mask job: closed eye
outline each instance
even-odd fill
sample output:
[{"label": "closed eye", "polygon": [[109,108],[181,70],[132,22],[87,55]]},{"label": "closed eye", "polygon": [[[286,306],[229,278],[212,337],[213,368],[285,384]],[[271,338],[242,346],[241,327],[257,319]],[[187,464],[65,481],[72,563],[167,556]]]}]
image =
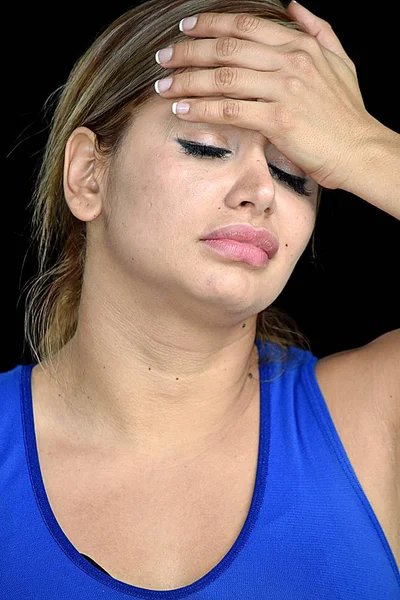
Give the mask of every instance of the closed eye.
[{"label": "closed eye", "polygon": [[[218,158],[225,161],[232,152],[223,148],[219,148],[214,146],[200,144],[188,141],[181,138],[176,138],[178,142],[183,148],[186,155],[202,158],[206,157],[213,158]],[[306,187],[307,179],[289,174],[285,172],[273,165],[269,164],[269,168],[275,178],[290,186],[298,195],[311,196],[312,191]]]}]

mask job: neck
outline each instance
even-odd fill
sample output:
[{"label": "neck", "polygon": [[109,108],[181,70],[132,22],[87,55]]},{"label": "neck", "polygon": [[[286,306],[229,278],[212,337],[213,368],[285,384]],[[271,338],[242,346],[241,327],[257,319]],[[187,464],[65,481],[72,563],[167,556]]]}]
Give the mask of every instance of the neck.
[{"label": "neck", "polygon": [[57,389],[60,402],[60,419],[65,430],[92,446],[108,446],[139,455],[153,458],[196,455],[209,448],[238,427],[248,409],[259,397],[258,352],[254,342],[254,330],[232,343],[205,349],[202,344],[187,346],[172,343],[167,337],[158,343],[132,343],[128,352],[125,346],[113,345],[109,342],[117,337],[95,329],[92,336],[89,328],[79,328],[73,338],[53,359],[57,370],[52,380]]}]

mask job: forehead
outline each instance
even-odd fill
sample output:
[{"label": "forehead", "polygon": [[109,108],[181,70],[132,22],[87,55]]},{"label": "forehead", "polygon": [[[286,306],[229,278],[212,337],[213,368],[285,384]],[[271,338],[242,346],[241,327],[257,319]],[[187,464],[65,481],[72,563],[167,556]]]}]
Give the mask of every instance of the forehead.
[{"label": "forehead", "polygon": [[[238,126],[230,125],[223,123],[195,122],[182,120],[172,113],[172,105],[177,99],[173,99],[166,101],[163,99],[165,106],[160,107],[160,122],[162,126],[162,130],[166,137],[170,137],[179,132],[201,132],[213,134],[220,134],[230,139],[242,140],[245,139],[257,141],[265,144],[265,137],[258,131],[243,128]],[[210,102],[217,102],[227,97],[217,97],[219,96],[206,97],[202,96],[201,99]],[[192,99],[197,100],[200,98],[186,96],[185,99],[189,100]]]}]

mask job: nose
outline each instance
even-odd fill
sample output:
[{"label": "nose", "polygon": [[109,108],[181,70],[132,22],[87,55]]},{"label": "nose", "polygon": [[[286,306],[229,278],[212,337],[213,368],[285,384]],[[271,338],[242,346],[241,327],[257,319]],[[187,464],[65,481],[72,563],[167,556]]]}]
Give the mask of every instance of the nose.
[{"label": "nose", "polygon": [[265,159],[256,159],[257,166],[253,165],[250,172],[243,173],[244,181],[241,190],[241,204],[244,205],[250,203],[255,205],[260,213],[264,213],[272,210],[275,202],[275,184]]}]

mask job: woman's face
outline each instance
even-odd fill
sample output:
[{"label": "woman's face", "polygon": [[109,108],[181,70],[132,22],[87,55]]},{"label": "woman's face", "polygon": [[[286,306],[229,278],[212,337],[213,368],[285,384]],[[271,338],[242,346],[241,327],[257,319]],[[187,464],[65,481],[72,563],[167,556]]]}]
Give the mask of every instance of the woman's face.
[{"label": "woman's face", "polygon": [[[112,276],[127,289],[139,284],[165,302],[187,308],[216,309],[221,314],[236,314],[243,318],[258,314],[274,301],[283,289],[311,237],[315,222],[318,185],[309,178],[305,187],[313,192],[310,196],[300,195],[289,184],[279,180],[272,166],[298,177],[304,177],[304,173],[286,158],[258,132],[233,126],[186,122],[171,114],[172,101],[156,97],[142,109],[140,115],[130,128],[113,166],[111,192],[103,205],[101,218],[90,224],[87,236],[98,235]],[[256,267],[220,256],[200,240],[219,227],[241,223],[270,230],[279,241],[279,250],[266,266]],[[177,139],[218,147],[228,150],[225,159],[189,156]]]}]

